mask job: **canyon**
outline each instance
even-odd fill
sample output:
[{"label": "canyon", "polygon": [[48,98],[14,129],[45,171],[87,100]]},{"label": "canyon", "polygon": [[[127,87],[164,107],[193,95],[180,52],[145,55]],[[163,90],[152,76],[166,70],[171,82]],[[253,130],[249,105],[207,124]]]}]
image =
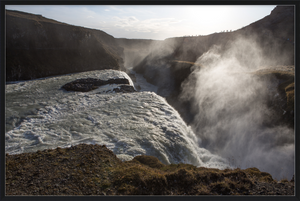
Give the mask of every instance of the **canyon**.
[{"label": "canyon", "polygon": [[[99,193],[94,185],[93,192],[88,191],[85,185],[78,194],[182,194],[188,188],[176,184],[167,177],[182,179],[182,175],[190,175],[188,180],[183,179],[187,187],[199,177],[201,171],[206,171],[208,184],[213,179],[214,184],[204,189],[205,182],[191,190],[191,194],[293,194],[294,181],[289,182],[294,172],[295,71],[294,6],[277,6],[269,15],[238,30],[215,33],[207,35],[175,37],[161,40],[115,38],[104,31],[71,25],[46,18],[42,16],[18,11],[6,10],[6,75],[7,111],[12,117],[6,122],[6,141],[16,145],[15,137],[25,137],[30,145],[35,146],[32,140],[39,142],[42,136],[49,134],[69,143],[69,138],[58,133],[62,130],[75,136],[71,127],[76,127],[75,133],[77,137],[81,135],[94,142],[93,136],[97,136],[102,144],[106,144],[113,153],[95,144],[95,149],[110,152],[109,156],[118,162],[106,161],[107,156],[97,155],[105,163],[111,175],[102,174],[108,179],[101,180],[90,174],[89,181],[96,180],[101,188]],[[25,163],[23,157],[29,157],[32,161],[42,156],[51,167],[62,167],[67,159],[72,167],[81,160],[78,154],[74,160],[66,158],[66,151],[79,149],[83,154],[93,146],[82,145],[53,149],[57,146],[52,144],[50,149],[33,153],[22,153],[23,148],[16,144],[18,150],[9,152],[6,157],[9,194],[16,192],[14,180],[18,178],[12,169],[18,165]],[[179,138],[174,138],[173,131],[201,151],[209,150],[212,154],[230,162],[233,167],[242,167],[234,170],[217,170],[207,167],[197,167],[180,163],[192,156],[202,157],[200,161],[209,162],[206,155],[197,154],[171,154],[171,165],[166,162],[165,155],[160,151],[154,152],[160,157],[152,158],[154,148],[166,149],[165,141],[157,137],[169,135],[172,149],[168,153],[173,153],[178,142],[191,148]],[[143,145],[151,142],[150,138],[159,143],[143,152],[142,156],[124,155],[123,151],[127,148],[120,137],[133,137],[120,133],[132,131],[132,125],[123,122],[127,120],[137,121],[137,117],[142,116],[138,125],[141,131],[137,136],[137,145]],[[137,76],[141,76],[150,84],[156,87],[155,93],[142,91]],[[82,172],[87,168],[94,169],[93,158],[91,163],[85,161],[85,169],[76,168],[75,181],[83,179]],[[231,175],[236,175],[248,182],[251,186],[231,181]],[[29,191],[25,190],[28,186],[22,183],[19,193],[24,194],[37,192],[36,186]],[[104,126],[114,131],[104,133],[111,141],[102,141],[105,137],[98,136],[103,131]],[[179,121],[192,137],[184,135],[176,126]],[[166,178],[170,185],[162,191],[157,190],[153,184],[165,185]],[[144,165],[149,157],[159,166],[149,168]],[[58,192],[53,184],[48,194],[69,194]],[[27,170],[20,173],[28,180],[33,172]],[[279,182],[272,178],[274,174],[288,178]],[[57,160],[54,164],[44,156],[57,156]],[[126,84],[113,88],[107,88],[107,84]],[[145,170],[152,173],[151,177],[144,179]],[[160,126],[162,117],[166,120],[166,126]],[[84,123],[71,125],[80,118]],[[136,115],[129,111],[130,107],[137,110]],[[288,191],[279,190],[281,185],[285,186]],[[140,184],[145,184],[147,191],[140,188]],[[70,117],[70,122],[66,124],[64,117]],[[129,159],[123,163],[117,157]],[[66,192],[71,191],[75,194],[72,188],[65,188]],[[48,131],[39,135],[41,128]],[[26,133],[18,129],[25,126]],[[48,116],[54,117],[45,124]],[[57,179],[62,175],[56,170]],[[12,109],[15,105],[21,112]],[[86,138],[80,138],[80,142],[85,142]],[[60,184],[59,191],[66,186]],[[132,170],[143,171],[135,174]],[[232,190],[237,187],[245,190]],[[21,102],[27,98],[29,103]],[[18,117],[17,112],[25,114]],[[116,167],[119,173],[113,173]],[[62,128],[53,129],[57,125]],[[81,110],[88,110],[83,114]],[[117,143],[113,147],[110,143]]]}]

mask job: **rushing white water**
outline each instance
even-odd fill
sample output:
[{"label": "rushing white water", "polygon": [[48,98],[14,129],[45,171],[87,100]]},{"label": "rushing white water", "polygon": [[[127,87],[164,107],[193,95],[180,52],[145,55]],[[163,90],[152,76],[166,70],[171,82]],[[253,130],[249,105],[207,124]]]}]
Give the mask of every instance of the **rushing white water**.
[{"label": "rushing white water", "polygon": [[153,92],[157,94],[158,88],[158,87],[154,85],[147,82],[145,78],[144,78],[142,74],[140,74],[136,73],[133,69],[133,67],[129,67],[127,68],[129,72],[135,76],[136,80],[134,84],[140,87],[139,91],[149,91]]},{"label": "rushing white water", "polygon": [[181,118],[177,111],[168,104],[165,99],[152,92],[146,90],[147,86],[151,87],[145,83],[139,83],[142,89],[140,92],[128,93],[112,93],[111,89],[119,85],[106,85],[89,92],[70,92],[60,89],[65,84],[76,79],[89,77],[102,79],[121,78],[127,78],[132,86],[134,84],[126,73],[112,70],[105,70],[101,71],[93,71],[21,82],[7,83],[6,88],[6,140],[5,144],[6,153],[13,154],[36,151],[50,148],[65,147],[82,143],[93,144],[104,144],[116,154],[121,160],[129,160],[138,155],[143,154],[155,156],[165,164],[174,163],[189,163],[197,166],[212,167],[221,169],[229,167],[226,160],[212,154],[207,150],[198,146],[198,139],[192,131]]}]

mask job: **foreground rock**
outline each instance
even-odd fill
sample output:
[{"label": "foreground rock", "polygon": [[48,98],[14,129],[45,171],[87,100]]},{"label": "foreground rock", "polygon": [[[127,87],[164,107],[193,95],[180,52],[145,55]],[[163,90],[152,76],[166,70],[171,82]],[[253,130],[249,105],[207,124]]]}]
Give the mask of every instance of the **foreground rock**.
[{"label": "foreground rock", "polygon": [[265,172],[261,172],[256,168],[249,168],[244,170],[238,169],[230,169],[220,170],[200,167],[200,168],[187,164],[178,164],[164,165],[157,158],[150,156],[137,156],[131,161],[123,162],[116,157],[106,146],[82,144],[68,148],[59,148],[40,151],[33,153],[26,153],[15,155],[6,155],[6,195],[294,195],[294,181],[282,180],[278,182],[273,179],[271,175]]}]

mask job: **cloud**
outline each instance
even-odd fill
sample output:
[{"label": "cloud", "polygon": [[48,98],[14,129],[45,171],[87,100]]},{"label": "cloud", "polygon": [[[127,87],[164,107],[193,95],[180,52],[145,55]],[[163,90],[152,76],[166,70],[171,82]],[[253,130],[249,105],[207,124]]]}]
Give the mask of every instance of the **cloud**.
[{"label": "cloud", "polygon": [[107,12],[111,11],[109,9],[105,9],[106,13]]},{"label": "cloud", "polygon": [[148,32],[157,33],[171,28],[171,24],[175,24],[181,22],[181,20],[177,20],[173,18],[160,18],[141,20],[138,19],[134,16],[129,16],[127,17],[114,17],[115,22],[114,26],[117,27],[125,29],[126,31],[137,32]]},{"label": "cloud", "polygon": [[116,7],[115,6],[111,6],[110,9],[113,10],[121,12],[124,12],[124,10]]}]

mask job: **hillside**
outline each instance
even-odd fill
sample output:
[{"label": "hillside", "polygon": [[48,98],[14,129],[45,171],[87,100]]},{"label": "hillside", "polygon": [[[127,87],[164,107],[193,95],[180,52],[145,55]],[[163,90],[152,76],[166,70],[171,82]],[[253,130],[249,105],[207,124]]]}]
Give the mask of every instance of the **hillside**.
[{"label": "hillside", "polygon": [[124,49],[120,47],[116,44],[114,37],[102,31],[75,26],[70,25],[46,18],[40,15],[36,15],[17,11],[6,10],[6,81],[27,80],[44,77],[79,72],[94,70],[109,69],[124,70],[123,65],[123,61],[120,56]]}]

